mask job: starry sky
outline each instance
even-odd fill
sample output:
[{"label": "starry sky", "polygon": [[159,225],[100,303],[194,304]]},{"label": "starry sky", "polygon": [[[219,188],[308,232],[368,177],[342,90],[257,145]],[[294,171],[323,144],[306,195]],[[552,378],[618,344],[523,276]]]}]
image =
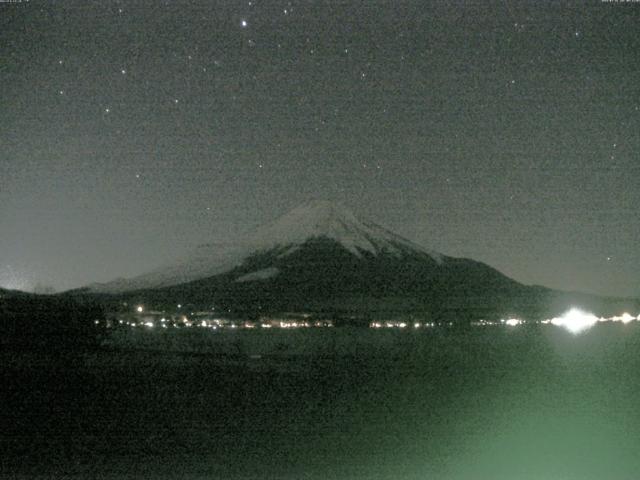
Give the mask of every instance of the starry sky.
[{"label": "starry sky", "polygon": [[204,243],[228,244],[303,202],[316,198],[336,201],[418,243],[450,255],[482,260],[521,282],[611,295],[640,296],[640,2],[392,1],[285,1],[280,0],[210,1],[24,1],[0,2],[0,287],[30,290],[63,289],[144,273]]}]

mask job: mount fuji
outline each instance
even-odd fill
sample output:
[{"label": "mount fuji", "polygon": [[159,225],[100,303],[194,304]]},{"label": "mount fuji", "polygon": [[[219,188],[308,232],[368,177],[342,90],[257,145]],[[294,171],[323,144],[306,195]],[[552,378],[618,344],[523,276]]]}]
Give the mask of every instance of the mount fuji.
[{"label": "mount fuji", "polygon": [[537,317],[562,309],[578,300],[585,304],[598,303],[600,297],[578,294],[568,294],[537,286],[526,286],[504,275],[486,264],[468,259],[450,257],[418,245],[374,223],[359,217],[341,205],[326,201],[312,201],[300,206],[258,229],[231,248],[203,244],[185,258],[173,264],[131,279],[92,285],[77,292],[113,299],[145,302],[170,307],[178,303],[191,305],[195,308],[209,308],[213,305],[228,312],[244,315],[256,315],[272,312],[306,312],[345,316],[371,317],[408,314],[432,318],[487,318],[509,315]]},{"label": "mount fuji", "polygon": [[[359,259],[381,257],[394,257],[398,259],[415,254],[437,264],[443,263],[444,255],[423,248],[373,223],[362,220],[341,205],[327,201],[312,201],[304,204],[252,232],[247,239],[239,241],[236,245],[223,247],[212,244],[200,245],[186,257],[172,264],[130,279],[120,279],[102,284],[94,284],[89,287],[93,292],[114,293],[176,285],[238,269],[242,272],[242,267],[248,260],[257,257],[271,257],[276,263],[308,246],[310,242],[325,241]],[[238,278],[239,282],[264,279],[277,275],[277,268],[272,266],[264,271],[249,272]]]}]

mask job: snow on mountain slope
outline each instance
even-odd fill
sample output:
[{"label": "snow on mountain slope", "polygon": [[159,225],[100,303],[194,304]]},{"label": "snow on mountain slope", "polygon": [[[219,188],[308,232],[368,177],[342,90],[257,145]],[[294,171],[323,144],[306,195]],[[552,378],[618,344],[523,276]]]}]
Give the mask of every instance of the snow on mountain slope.
[{"label": "snow on mountain slope", "polygon": [[[379,226],[359,218],[349,210],[337,204],[327,201],[315,201],[306,203],[283,215],[273,222],[259,228],[244,241],[240,241],[232,247],[213,245],[202,245],[187,257],[170,265],[131,279],[121,279],[101,284],[94,284],[89,287],[93,292],[117,293],[126,291],[175,285],[227,272],[242,264],[244,260],[252,254],[266,252],[278,249],[283,250],[278,256],[283,257],[295,251],[307,241],[314,238],[325,238],[335,241],[357,257],[362,257],[364,252],[374,255],[384,254],[399,257],[409,252],[426,255],[439,264],[443,262],[444,257],[440,254],[423,248]],[[249,274],[239,278],[238,281],[248,281],[264,277],[257,273],[255,278]],[[272,276],[278,273],[269,271]]]},{"label": "snow on mountain slope", "polygon": [[279,274],[279,269],[275,267],[270,267],[268,268],[248,273],[239,277],[234,281],[239,282],[243,282],[261,280],[265,280],[273,277]]},{"label": "snow on mountain slope", "polygon": [[442,255],[419,246],[375,224],[360,219],[349,210],[336,203],[325,201],[316,201],[306,203],[285,214],[272,223],[258,229],[249,242],[255,251],[264,251],[279,247],[289,247],[293,249],[310,239],[321,237],[334,240],[356,256],[361,257],[363,251],[376,255],[385,252],[392,255],[399,256],[408,250],[421,252],[427,254],[438,263],[442,263]]},{"label": "snow on mountain slope", "polygon": [[197,247],[192,253],[170,265],[164,266],[145,274],[129,279],[119,279],[105,283],[96,283],[89,286],[90,291],[104,293],[117,293],[134,290],[175,285],[223,273],[232,269],[241,263],[246,256],[246,251],[239,246],[231,247],[225,245],[205,244]]}]

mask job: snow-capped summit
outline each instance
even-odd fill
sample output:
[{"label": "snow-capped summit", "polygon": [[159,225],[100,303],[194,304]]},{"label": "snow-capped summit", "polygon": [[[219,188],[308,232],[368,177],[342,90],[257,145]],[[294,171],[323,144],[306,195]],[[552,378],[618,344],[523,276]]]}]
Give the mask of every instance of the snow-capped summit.
[{"label": "snow-capped summit", "polygon": [[280,217],[272,223],[259,228],[254,233],[249,241],[254,250],[264,251],[279,247],[287,247],[292,250],[309,240],[313,238],[323,238],[333,240],[358,257],[364,252],[368,252],[374,255],[385,253],[397,256],[408,250],[418,251],[427,254],[440,263],[443,255],[425,249],[375,224],[359,218],[351,211],[340,204],[323,200],[305,203]]},{"label": "snow-capped summit", "polygon": [[[245,239],[232,246],[223,246],[212,244],[201,245],[184,258],[169,265],[131,279],[121,279],[101,284],[94,284],[89,287],[93,292],[114,293],[176,285],[228,272],[241,265],[252,255],[276,251],[279,259],[297,251],[311,240],[330,240],[360,259],[365,253],[375,256],[382,254],[398,258],[408,254],[416,254],[429,257],[438,264],[442,263],[444,257],[440,254],[423,248],[399,236],[380,226],[360,218],[344,206],[333,202],[322,200],[304,203],[270,223],[258,228]],[[255,277],[250,275],[241,277],[240,281],[262,278],[261,274]],[[277,270],[268,270],[272,277]]]}]

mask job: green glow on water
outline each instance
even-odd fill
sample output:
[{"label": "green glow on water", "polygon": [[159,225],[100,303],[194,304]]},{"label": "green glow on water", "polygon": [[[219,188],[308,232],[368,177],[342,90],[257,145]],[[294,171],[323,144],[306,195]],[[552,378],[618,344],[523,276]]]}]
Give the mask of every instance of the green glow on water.
[{"label": "green glow on water", "polygon": [[513,330],[446,338],[428,343],[429,352],[423,351],[427,363],[391,369],[386,378],[368,382],[369,394],[348,399],[337,418],[346,419],[335,444],[349,445],[349,456],[333,452],[345,475],[334,478],[426,478],[476,480],[633,479],[640,470],[640,411],[637,400],[640,396],[640,360],[636,354],[640,341],[640,329],[617,325],[599,325],[579,336],[562,329],[541,327],[517,332]]},{"label": "green glow on water", "polygon": [[[287,358],[258,357],[245,365],[240,359],[226,364],[215,356],[154,354],[125,350],[97,354],[63,380],[65,389],[59,389],[59,370],[48,371],[41,362],[30,386],[17,376],[11,390],[21,389],[15,405],[31,405],[24,415],[32,426],[46,419],[52,432],[64,431],[73,442],[65,453],[40,435],[24,440],[42,462],[41,471],[94,468],[96,451],[101,455],[100,473],[103,478],[353,479],[522,480],[634,480],[640,471],[640,354],[640,324],[599,323],[578,335],[550,325],[474,328],[464,331],[441,329],[410,330],[342,329],[254,332],[232,336],[238,351],[252,353],[251,340],[302,346]],[[180,332],[162,339],[183,342],[210,339],[208,332]],[[45,381],[66,395],[52,408],[40,385]],[[157,333],[138,329],[133,337],[139,341],[160,338]],[[52,411],[73,411],[73,415],[51,416]],[[219,344],[201,346],[220,351]],[[135,468],[141,475],[127,476]],[[305,357],[304,351],[321,352]]]}]

